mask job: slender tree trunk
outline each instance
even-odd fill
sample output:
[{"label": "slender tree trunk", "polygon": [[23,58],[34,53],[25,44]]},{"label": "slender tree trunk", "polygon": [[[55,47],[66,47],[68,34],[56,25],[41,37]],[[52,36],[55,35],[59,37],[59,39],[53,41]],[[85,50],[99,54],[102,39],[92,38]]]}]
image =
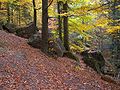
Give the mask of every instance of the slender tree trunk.
[{"label": "slender tree trunk", "polygon": [[60,8],[62,3],[60,1],[58,2],[57,3],[58,8],[57,6],[58,14],[59,14],[58,17],[58,25],[59,37],[61,40],[62,42],[62,19],[60,15],[61,13],[61,9]]},{"label": "slender tree trunk", "polygon": [[116,0],[114,0],[113,7],[113,13],[115,16],[116,8]]},{"label": "slender tree trunk", "polygon": [[42,0],[42,37],[43,47],[42,51],[47,54],[48,50],[48,0]]},{"label": "slender tree trunk", "polygon": [[18,5],[19,9],[18,10],[18,24],[20,27],[21,23],[21,13],[20,9],[21,11],[21,7],[22,6]]},{"label": "slender tree trunk", "polygon": [[14,12],[13,7],[11,10],[11,23],[14,23],[14,18],[13,14]]},{"label": "slender tree trunk", "polygon": [[7,2],[7,23],[10,23],[10,11],[9,2]]},{"label": "slender tree trunk", "polygon": [[[35,8],[36,8],[35,0],[32,0],[33,4],[34,14],[34,22],[35,28],[36,26],[37,28],[37,12]],[[37,32],[36,28],[35,29],[36,33]]]},{"label": "slender tree trunk", "polygon": [[[68,26],[68,16],[64,16],[63,18],[63,22],[64,32],[64,46],[68,52],[70,50],[69,45],[69,39]],[[66,14],[67,12],[67,6],[68,8],[67,1],[64,5],[63,3],[63,9]]]},{"label": "slender tree trunk", "polygon": [[2,8],[2,2],[0,2],[0,11]]}]

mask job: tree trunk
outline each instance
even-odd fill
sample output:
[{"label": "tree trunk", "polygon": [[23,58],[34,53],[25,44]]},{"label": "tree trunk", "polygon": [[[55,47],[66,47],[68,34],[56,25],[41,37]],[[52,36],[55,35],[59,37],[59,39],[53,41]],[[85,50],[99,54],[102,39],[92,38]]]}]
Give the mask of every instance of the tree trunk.
[{"label": "tree trunk", "polygon": [[[64,32],[64,47],[65,47],[68,52],[70,48],[69,47],[69,39],[68,26],[68,16],[64,16],[63,18],[63,22]],[[63,7],[64,13],[67,13],[67,6],[68,8],[67,1],[64,5],[63,3]]]},{"label": "tree trunk", "polygon": [[21,7],[22,6],[18,5],[19,9],[18,10],[18,24],[20,27],[21,23]]},{"label": "tree trunk", "polygon": [[58,17],[58,25],[59,37],[61,40],[62,42],[62,19],[60,15],[61,13],[61,7],[60,9],[62,2],[60,1],[58,2],[57,3],[58,8],[57,6],[58,14],[59,14]]},{"label": "tree trunk", "polygon": [[[35,0],[32,0],[33,2],[34,16],[34,22],[35,28],[36,26],[37,28],[37,12],[35,8],[36,8]],[[36,33],[37,32],[36,28],[35,29]]]},{"label": "tree trunk", "polygon": [[14,12],[13,8],[11,8],[11,9],[11,23],[14,23],[14,14],[13,16]]},{"label": "tree trunk", "polygon": [[116,8],[116,0],[114,0],[113,5],[113,13],[115,16]]},{"label": "tree trunk", "polygon": [[47,54],[48,50],[48,0],[42,0],[42,37],[43,47],[42,51]]},{"label": "tree trunk", "polygon": [[10,23],[10,11],[9,2],[7,2],[7,23]]},{"label": "tree trunk", "polygon": [[2,8],[2,2],[0,2],[0,11]]}]

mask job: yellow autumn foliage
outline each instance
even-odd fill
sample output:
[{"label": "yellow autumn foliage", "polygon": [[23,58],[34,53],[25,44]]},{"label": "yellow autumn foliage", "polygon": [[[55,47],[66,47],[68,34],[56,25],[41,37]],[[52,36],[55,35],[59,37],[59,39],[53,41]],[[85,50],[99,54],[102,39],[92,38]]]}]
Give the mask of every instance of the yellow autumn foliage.
[{"label": "yellow autumn foliage", "polygon": [[103,27],[107,26],[110,21],[108,18],[102,17],[98,19],[97,18],[95,25],[103,28]]},{"label": "yellow autumn foliage", "polygon": [[119,29],[120,31],[120,26],[109,26],[106,30],[106,32],[110,34],[118,31]]}]

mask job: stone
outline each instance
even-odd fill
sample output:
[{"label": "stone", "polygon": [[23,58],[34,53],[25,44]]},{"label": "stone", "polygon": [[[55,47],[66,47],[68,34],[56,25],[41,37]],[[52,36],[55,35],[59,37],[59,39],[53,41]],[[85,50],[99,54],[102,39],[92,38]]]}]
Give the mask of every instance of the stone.
[{"label": "stone", "polygon": [[[60,57],[62,57],[65,51],[66,51],[64,46],[62,45],[62,41],[58,38],[53,38],[52,35],[53,37],[52,33],[49,33],[49,37],[48,46],[48,53],[51,55],[56,55]],[[28,40],[28,44],[35,48],[41,49],[42,47],[42,34],[38,32],[38,33],[35,34],[31,36]]]},{"label": "stone", "polygon": [[41,33],[37,33],[33,35],[29,38],[27,43],[33,47],[36,48],[41,49],[42,47],[42,37]]},{"label": "stone", "polygon": [[76,61],[77,62],[79,62],[79,58],[77,57],[78,56],[69,51],[65,51],[63,56],[65,56]]},{"label": "stone", "polygon": [[48,44],[49,42],[49,53],[53,55],[55,54],[59,57],[62,57],[65,51],[66,51],[64,45],[63,47],[62,41],[58,38],[54,39],[49,40]]},{"label": "stone", "polygon": [[1,24],[0,26],[0,30],[2,30],[3,29]]},{"label": "stone", "polygon": [[61,40],[59,39],[61,38],[57,38],[56,41],[55,45],[54,46],[55,49],[58,56],[62,57],[65,51],[66,51],[64,46],[63,45]]},{"label": "stone", "polygon": [[9,33],[15,33],[16,31],[15,27],[16,29],[16,25],[11,23],[6,23],[8,24],[2,25],[3,30],[4,30]]},{"label": "stone", "polygon": [[0,30],[3,30],[2,26],[3,24],[4,23],[0,21]]},{"label": "stone", "polygon": [[19,28],[16,29],[16,35],[21,37],[29,39],[27,38],[29,38],[37,32],[35,31],[39,31],[38,30],[37,26],[36,28],[33,22],[32,22],[27,25],[27,26]]},{"label": "stone", "polygon": [[86,50],[81,53],[81,54],[83,57],[83,59],[86,64],[87,65],[91,67],[96,71],[97,71],[97,73],[101,74],[112,75],[110,76],[115,76],[116,72],[116,69],[112,64],[105,60],[101,52],[93,50]]}]

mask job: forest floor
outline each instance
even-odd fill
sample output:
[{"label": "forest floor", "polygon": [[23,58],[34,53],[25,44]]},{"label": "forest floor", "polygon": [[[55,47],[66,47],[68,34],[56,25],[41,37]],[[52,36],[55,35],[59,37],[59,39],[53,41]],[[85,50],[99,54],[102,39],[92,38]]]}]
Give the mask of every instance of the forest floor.
[{"label": "forest floor", "polygon": [[16,36],[12,34],[9,34],[3,31],[0,31],[0,90],[120,90],[120,86],[112,83],[109,83],[101,79],[100,74],[99,76],[96,72],[89,68],[85,66],[81,59],[80,63],[80,68],[77,67],[74,61],[66,57],[54,59],[50,57],[47,56],[38,49],[33,48],[27,44],[27,40]]}]

